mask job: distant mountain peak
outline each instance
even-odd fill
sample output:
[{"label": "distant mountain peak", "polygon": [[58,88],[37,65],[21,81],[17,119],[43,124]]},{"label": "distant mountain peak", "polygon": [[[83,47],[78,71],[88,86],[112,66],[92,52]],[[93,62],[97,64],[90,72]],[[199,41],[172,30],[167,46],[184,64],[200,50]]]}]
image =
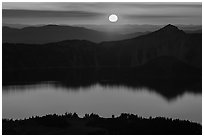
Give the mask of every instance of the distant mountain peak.
[{"label": "distant mountain peak", "polygon": [[168,30],[179,30],[176,26],[169,24],[164,27],[163,28],[163,29]]},{"label": "distant mountain peak", "polygon": [[159,32],[172,33],[178,33],[176,32],[180,33],[184,33],[182,30],[178,29],[179,28],[173,25],[169,24],[167,25],[159,30],[158,29]]}]

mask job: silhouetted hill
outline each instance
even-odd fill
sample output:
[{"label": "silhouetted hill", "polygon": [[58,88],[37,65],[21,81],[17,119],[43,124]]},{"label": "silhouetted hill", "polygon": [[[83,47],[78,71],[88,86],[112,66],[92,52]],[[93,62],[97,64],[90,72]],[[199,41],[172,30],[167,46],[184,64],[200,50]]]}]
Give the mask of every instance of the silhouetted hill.
[{"label": "silhouetted hill", "polygon": [[152,118],[153,117],[147,118],[143,118],[133,114],[129,114],[123,113],[117,117],[112,116],[112,118],[103,118],[96,114],[87,114],[82,118],[78,117],[76,113],[73,114],[69,113],[65,113],[65,115],[48,115],[40,117],[36,116],[28,119],[20,120],[12,120],[2,119],[2,134],[5,135],[55,135],[59,134],[66,135],[86,135],[90,134],[101,135],[107,134],[105,135],[202,135],[202,127],[200,124],[191,122],[189,121],[174,119],[160,117]]},{"label": "silhouetted hill", "polygon": [[195,66],[201,68],[202,64],[202,35],[200,34],[187,34],[181,30],[180,31],[177,27],[170,25],[168,25],[163,28],[157,31],[131,39],[119,41],[111,42],[104,42],[100,43],[101,47],[105,49],[100,51],[101,56],[107,57],[109,61],[105,61],[103,65],[107,65],[106,63],[111,61],[112,60],[114,60],[110,63],[119,66],[123,66],[123,65],[127,66],[136,67],[136,66],[144,64],[150,60],[154,59],[160,56],[171,56],[175,57],[180,60],[186,62],[187,64]]},{"label": "silhouetted hill", "polygon": [[65,40],[72,40],[76,39],[81,40],[87,40],[95,42],[107,41],[118,40],[136,37],[146,33],[136,33],[124,35],[115,33],[109,33],[101,32],[81,27],[65,26],[51,25],[47,25],[45,26],[25,27],[21,29],[17,28],[3,27],[2,31],[3,35],[2,41],[4,42],[13,43],[35,44],[43,44],[53,42],[57,42]]}]

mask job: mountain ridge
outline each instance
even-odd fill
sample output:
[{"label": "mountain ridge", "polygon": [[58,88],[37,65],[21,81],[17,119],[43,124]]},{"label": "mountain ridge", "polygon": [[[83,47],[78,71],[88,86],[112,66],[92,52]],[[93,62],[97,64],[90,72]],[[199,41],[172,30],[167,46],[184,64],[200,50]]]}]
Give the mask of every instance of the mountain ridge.
[{"label": "mountain ridge", "polygon": [[[201,66],[200,60],[200,56],[202,56],[202,51],[200,54],[200,49],[202,49],[202,39],[199,34],[194,35],[192,34],[187,34],[178,28],[171,25],[168,25],[156,31],[145,35],[140,36],[135,38],[117,41],[103,42],[99,43],[95,43],[84,40],[67,40],[59,42],[50,43],[44,44],[44,46],[40,45],[43,47],[47,46],[52,47],[47,49],[48,52],[55,52],[64,48],[63,52],[67,51],[72,57],[76,59],[77,63],[78,57],[83,58],[81,52],[86,55],[94,62],[95,62],[93,66],[108,66],[110,67],[115,66],[120,67],[124,66],[133,67],[144,64],[148,61],[160,56],[172,56],[177,58],[191,65],[197,66],[196,65]],[[52,48],[56,48],[56,51],[51,51]],[[90,48],[85,49],[87,47],[82,45],[86,45]],[[6,50],[8,47],[3,46]],[[69,62],[73,62],[71,59],[71,57]],[[57,47],[58,44],[61,47]],[[56,55],[58,53],[52,53]],[[64,55],[65,59],[67,55]],[[74,53],[79,53],[75,55]],[[35,51],[35,48],[32,50]]]},{"label": "mountain ridge", "polygon": [[3,36],[2,39],[3,43],[16,43],[37,44],[44,44],[53,42],[57,42],[65,40],[71,40],[75,39],[82,40],[87,40],[98,43],[99,42],[105,41],[120,40],[128,38],[132,38],[141,35],[145,34],[148,32],[140,33],[142,32],[137,33],[127,34],[126,35],[114,33],[99,32],[99,31],[88,29],[83,27],[69,26],[56,25],[50,24],[51,25],[39,26],[30,26],[22,28],[12,28],[4,26],[3,25],[2,32]]}]

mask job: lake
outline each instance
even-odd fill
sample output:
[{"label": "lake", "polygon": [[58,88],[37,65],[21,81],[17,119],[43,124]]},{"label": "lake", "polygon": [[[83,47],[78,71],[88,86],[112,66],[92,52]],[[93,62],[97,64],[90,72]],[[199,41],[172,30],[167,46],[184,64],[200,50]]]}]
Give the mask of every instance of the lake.
[{"label": "lake", "polygon": [[39,116],[43,115],[56,113],[57,114],[63,114],[66,112],[76,112],[79,116],[83,117],[85,113],[94,113],[98,114],[103,117],[110,117],[114,114],[116,116],[126,112],[129,113],[133,113],[145,117],[154,116],[160,116],[183,119],[187,119],[195,122],[202,123],[202,96],[200,92],[195,94],[187,91],[180,95],[174,98],[168,99],[163,96],[156,91],[145,87],[137,88],[130,88],[126,86],[105,86],[100,84],[96,84],[89,86],[85,87],[81,87],[71,88],[54,84],[49,82],[40,84],[27,85],[9,86],[3,87],[2,102],[2,117],[5,118],[22,119],[37,115]]}]

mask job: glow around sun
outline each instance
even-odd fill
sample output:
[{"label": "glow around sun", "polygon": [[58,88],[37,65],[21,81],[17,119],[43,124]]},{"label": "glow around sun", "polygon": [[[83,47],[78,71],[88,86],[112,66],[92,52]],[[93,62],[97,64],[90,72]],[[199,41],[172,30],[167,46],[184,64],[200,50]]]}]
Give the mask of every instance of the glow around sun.
[{"label": "glow around sun", "polygon": [[111,14],[109,17],[109,21],[114,23],[118,21],[118,16],[114,14]]}]

